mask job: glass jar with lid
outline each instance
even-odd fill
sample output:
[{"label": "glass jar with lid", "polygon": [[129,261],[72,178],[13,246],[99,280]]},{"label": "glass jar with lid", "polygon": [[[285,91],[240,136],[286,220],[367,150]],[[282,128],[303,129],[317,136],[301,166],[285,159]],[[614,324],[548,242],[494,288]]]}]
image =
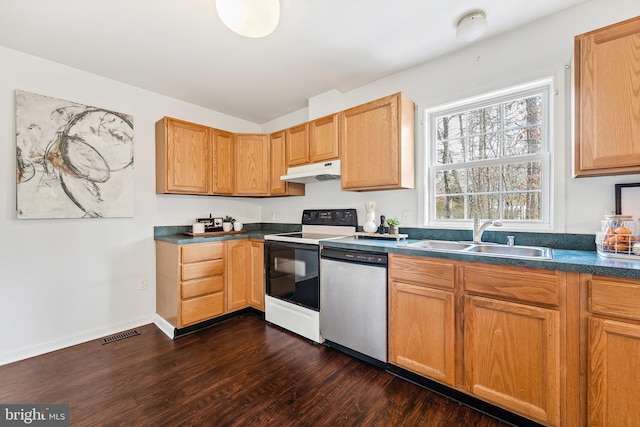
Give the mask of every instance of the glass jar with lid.
[{"label": "glass jar with lid", "polygon": [[638,241],[637,236],[638,229],[637,225],[637,221],[633,220],[631,215],[616,215],[611,212],[605,212],[604,218],[601,222],[601,231],[596,241],[599,251],[601,250],[618,254],[634,254],[634,244]]}]

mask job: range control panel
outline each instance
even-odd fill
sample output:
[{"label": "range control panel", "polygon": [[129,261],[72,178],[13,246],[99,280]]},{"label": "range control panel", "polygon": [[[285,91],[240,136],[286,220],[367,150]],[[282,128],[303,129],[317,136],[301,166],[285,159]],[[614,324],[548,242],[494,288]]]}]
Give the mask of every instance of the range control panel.
[{"label": "range control panel", "polygon": [[346,226],[357,227],[358,223],[356,209],[333,209],[329,210],[304,210],[302,216],[302,224],[307,225],[341,226]]}]

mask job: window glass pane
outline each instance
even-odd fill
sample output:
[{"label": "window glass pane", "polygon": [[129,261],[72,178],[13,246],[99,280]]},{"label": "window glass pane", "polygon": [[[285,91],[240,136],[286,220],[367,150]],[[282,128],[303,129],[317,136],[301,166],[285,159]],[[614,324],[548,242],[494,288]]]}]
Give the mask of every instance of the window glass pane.
[{"label": "window glass pane", "polygon": [[505,131],[504,136],[504,152],[505,157],[510,157],[519,155],[534,154],[540,152],[542,148],[542,130],[538,125],[533,127],[514,129]]},{"label": "window glass pane", "polygon": [[460,163],[464,162],[464,152],[463,141],[459,139],[452,139],[454,140],[438,141],[436,148],[436,164],[443,164]]},{"label": "window glass pane", "polygon": [[468,131],[470,135],[500,131],[501,123],[500,107],[496,105],[494,106],[489,106],[485,108],[474,110],[467,113],[468,125]]},{"label": "window glass pane", "polygon": [[465,113],[460,113],[449,116],[445,116],[437,118],[437,141],[443,140],[459,138],[464,135],[465,119]]},{"label": "window glass pane", "polygon": [[528,126],[535,124],[539,124],[541,122],[542,102],[542,96],[537,95],[532,97],[518,99],[513,101],[506,102],[504,105],[505,117],[505,129]]},{"label": "window glass pane", "polygon": [[467,139],[469,146],[469,160],[480,160],[498,158],[500,154],[499,143],[499,134],[486,134]]},{"label": "window glass pane", "polygon": [[467,210],[469,218],[473,218],[473,214],[477,212],[481,218],[492,219],[500,218],[499,213],[499,194],[488,194],[484,195],[468,195]]},{"label": "window glass pane", "polygon": [[448,194],[463,193],[464,191],[464,187],[463,189],[465,172],[462,170],[453,170],[451,171],[440,171],[435,174],[436,180],[435,186],[436,194]]},{"label": "window glass pane", "polygon": [[522,220],[542,220],[541,196],[541,192],[529,192],[527,193],[508,193],[504,195],[503,210],[503,219]]},{"label": "window glass pane", "polygon": [[438,196],[435,198],[436,204],[436,219],[464,219],[464,196]]},{"label": "window glass pane", "polygon": [[503,169],[503,191],[538,190],[542,188],[541,181],[541,162],[514,163],[514,164],[505,165]]},{"label": "window glass pane", "polygon": [[495,192],[499,191],[500,166],[492,166],[490,167],[481,167],[468,169],[467,191],[470,193],[483,192]]}]

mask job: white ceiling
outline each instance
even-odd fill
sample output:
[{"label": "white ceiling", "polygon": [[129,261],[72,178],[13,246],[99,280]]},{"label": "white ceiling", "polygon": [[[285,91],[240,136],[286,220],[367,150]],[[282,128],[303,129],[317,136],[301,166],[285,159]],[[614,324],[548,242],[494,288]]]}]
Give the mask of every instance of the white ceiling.
[{"label": "white ceiling", "polygon": [[307,99],[333,89],[345,92],[467,45],[455,40],[455,23],[469,11],[480,9],[486,11],[489,29],[484,39],[581,3],[586,0],[281,0],[281,22],[273,34],[263,39],[243,38],[228,30],[216,15],[214,0],[0,0],[0,45],[21,51],[260,124],[307,106]]}]

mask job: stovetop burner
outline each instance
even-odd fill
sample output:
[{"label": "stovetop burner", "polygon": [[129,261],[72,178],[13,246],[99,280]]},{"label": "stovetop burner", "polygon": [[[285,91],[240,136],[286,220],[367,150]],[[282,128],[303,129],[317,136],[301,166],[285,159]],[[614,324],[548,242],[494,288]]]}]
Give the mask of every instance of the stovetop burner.
[{"label": "stovetop burner", "polygon": [[319,244],[320,240],[336,239],[348,236],[352,236],[356,229],[357,225],[357,214],[355,209],[335,209],[331,210],[304,210],[302,217],[302,232],[282,233],[274,234],[265,236],[265,240],[299,243],[314,244]]}]

